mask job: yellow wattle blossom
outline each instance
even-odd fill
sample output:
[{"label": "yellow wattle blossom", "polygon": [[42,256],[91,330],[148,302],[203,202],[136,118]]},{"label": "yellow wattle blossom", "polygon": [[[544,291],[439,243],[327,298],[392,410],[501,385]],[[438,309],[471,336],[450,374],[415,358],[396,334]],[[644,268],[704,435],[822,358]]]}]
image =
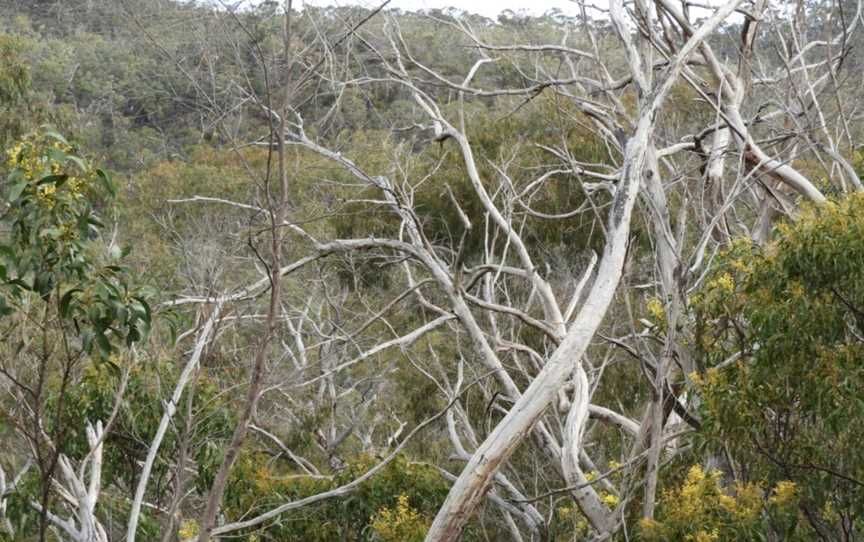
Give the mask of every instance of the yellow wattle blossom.
[{"label": "yellow wattle blossom", "polygon": [[795,297],[803,297],[806,293],[804,288],[802,284],[798,281],[793,281],[790,285],[788,289],[790,293]]},{"label": "yellow wattle blossom", "polygon": [[705,496],[711,492],[717,485],[719,481],[720,475],[720,471],[714,471],[707,475],[699,464],[690,467],[686,478],[679,491],[680,495],[680,512],[693,514],[700,513],[705,506]]},{"label": "yellow wattle blossom", "polygon": [[710,531],[701,530],[693,535],[688,535],[684,540],[695,542],[714,542],[719,540],[720,535],[718,529],[713,529]]},{"label": "yellow wattle blossom", "polygon": [[646,304],[646,308],[648,312],[655,321],[661,322],[665,320],[665,310],[662,302],[657,298],[650,298]]},{"label": "yellow wattle blossom", "polygon": [[[48,135],[40,133],[33,133],[22,138],[5,152],[5,166],[14,170],[18,180],[27,183],[22,194],[34,198],[36,203],[41,207],[48,210],[63,209],[83,199],[87,194],[88,187],[92,186],[96,178],[96,171],[85,162],[79,159],[74,160],[76,165],[74,175],[66,165],[72,164],[63,157],[74,150],[71,146]],[[66,183],[49,182],[39,185],[40,181],[49,175],[59,175],[67,174]]]},{"label": "yellow wattle blossom", "polygon": [[576,524],[574,528],[575,533],[580,534],[587,533],[589,527],[587,519],[583,517],[583,518],[579,520]]},{"label": "yellow wattle blossom", "polygon": [[177,533],[180,540],[186,540],[191,539],[197,536],[199,532],[199,527],[197,521],[193,519],[183,521]]},{"label": "yellow wattle blossom", "polygon": [[52,143],[51,146],[54,148],[63,152],[70,152],[72,149],[69,145],[64,143],[61,141],[55,139]]},{"label": "yellow wattle blossom", "polygon": [[742,524],[749,524],[756,521],[762,512],[764,507],[764,493],[761,486],[755,483],[739,483],[735,485],[735,506],[731,513],[735,520]]},{"label": "yellow wattle blossom", "polygon": [[565,527],[564,531],[566,534],[562,533],[562,536],[554,538],[555,542],[568,542],[572,540],[588,533],[589,529],[589,525],[587,519],[574,504],[565,504],[557,508],[557,516]]},{"label": "yellow wattle blossom", "polygon": [[642,517],[638,523],[641,534],[647,540],[659,540],[663,538],[665,531],[661,523],[652,518]]},{"label": "yellow wattle blossom", "polygon": [[620,502],[620,498],[613,494],[605,493],[601,493],[601,501],[607,506],[611,508],[615,508]]},{"label": "yellow wattle blossom", "polygon": [[779,481],[774,488],[774,494],[769,499],[769,503],[780,506],[785,506],[793,502],[797,494],[797,485],[792,481]]},{"label": "yellow wattle blossom", "polygon": [[701,375],[700,375],[698,371],[693,371],[688,375],[689,379],[693,382],[694,385],[698,387],[703,385],[705,383],[704,382]]},{"label": "yellow wattle blossom", "polygon": [[378,510],[370,519],[371,527],[380,540],[387,542],[410,542],[422,540],[428,528],[427,521],[417,510],[410,506],[408,495],[402,494],[397,497],[396,509],[385,508]]},{"label": "yellow wattle blossom", "polygon": [[40,186],[37,190],[37,200],[39,204],[48,207],[53,207],[57,190],[56,185],[50,183]]},{"label": "yellow wattle blossom", "polygon": [[839,520],[840,518],[839,514],[836,511],[832,502],[828,501],[824,506],[821,512],[824,518],[828,521],[835,522]]},{"label": "yellow wattle blossom", "polygon": [[737,509],[737,504],[736,499],[726,494],[720,495],[718,499],[720,504],[727,512],[731,513],[735,513]]},{"label": "yellow wattle blossom", "polygon": [[751,268],[741,259],[735,259],[730,262],[730,266],[735,270],[742,273],[746,273],[751,271]]},{"label": "yellow wattle blossom", "polygon": [[715,289],[720,291],[724,293],[730,293],[734,292],[735,287],[735,283],[733,277],[728,273],[723,273],[722,275],[711,281],[707,285],[709,289]]},{"label": "yellow wattle blossom", "polygon": [[721,374],[719,369],[713,367],[706,370],[704,376],[696,371],[691,372],[688,376],[695,386],[699,388],[711,387],[715,387],[721,384]]},{"label": "yellow wattle blossom", "polygon": [[640,530],[643,540],[650,541],[684,540],[690,542],[712,542],[736,538],[734,534],[757,524],[765,508],[764,493],[759,485],[752,483],[737,483],[731,493],[726,493],[721,482],[722,473],[717,470],[706,472],[699,464],[690,467],[680,487],[665,491],[659,503],[657,520],[646,519],[640,520]]},{"label": "yellow wattle blossom", "polygon": [[39,136],[34,133],[24,137],[15,144],[7,153],[6,167],[17,168],[23,173],[26,180],[32,181],[48,172],[50,169],[47,159],[43,152],[45,147],[44,140]]},{"label": "yellow wattle blossom", "polygon": [[82,179],[78,177],[73,177],[68,180],[67,185],[70,193],[73,197],[77,199],[81,197],[86,187],[86,182]]},{"label": "yellow wattle blossom", "polygon": [[266,465],[261,465],[254,471],[254,483],[260,493],[269,493],[273,490],[274,484],[274,479],[273,474]]},{"label": "yellow wattle blossom", "polygon": [[712,386],[716,386],[720,381],[720,372],[717,368],[711,367],[706,372],[706,379],[708,384]]},{"label": "yellow wattle blossom", "polygon": [[24,142],[19,142],[6,151],[7,158],[6,163],[7,166],[12,167],[18,165],[21,154],[24,149]]}]

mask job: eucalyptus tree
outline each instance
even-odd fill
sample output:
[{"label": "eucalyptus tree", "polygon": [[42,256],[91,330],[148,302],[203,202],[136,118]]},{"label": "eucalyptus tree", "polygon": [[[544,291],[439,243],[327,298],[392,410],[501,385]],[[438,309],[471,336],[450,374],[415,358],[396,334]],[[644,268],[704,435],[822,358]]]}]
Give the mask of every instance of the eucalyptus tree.
[{"label": "eucalyptus tree", "polygon": [[[660,464],[687,450],[680,439],[701,424],[693,410],[699,396],[687,376],[696,368],[690,346],[693,330],[688,295],[700,287],[717,253],[740,233],[765,243],[778,216],[794,218],[798,200],[825,203],[827,187],[812,176],[821,170],[834,191],[855,191],[861,186],[849,159],[853,113],[841,98],[829,104],[825,96],[846,94],[840,75],[848,38],[858,26],[859,12],[819,39],[809,38],[804,22],[767,3],[730,2],[701,12],[660,2],[611,3],[607,24],[589,16],[592,8],[584,6],[580,17],[563,25],[561,43],[497,43],[495,27],[481,28],[471,20],[439,14],[420,20],[460,36],[475,57],[466,66],[441,69],[422,58],[426,51],[406,33],[401,18],[362,13],[344,30],[334,33],[326,12],[307,49],[286,54],[279,64],[259,50],[259,66],[273,69],[266,93],[249,90],[243,100],[264,112],[270,128],[249,142],[287,159],[286,148],[318,157],[343,172],[359,187],[346,196],[353,209],[383,208],[392,221],[344,238],[285,219],[280,223],[298,248],[298,259],[240,292],[244,297],[321,258],[359,253],[390,264],[389,278],[404,285],[396,300],[412,297],[423,316],[421,325],[397,331],[391,340],[366,336],[374,345],[341,362],[331,349],[297,371],[287,385],[303,387],[333,381],[390,348],[410,346],[431,335],[453,335],[460,362],[443,361],[434,346],[421,362],[406,356],[451,405],[445,432],[457,459],[466,463],[430,530],[426,540],[456,539],[484,497],[498,510],[511,537],[537,536],[548,527],[523,469],[526,456],[553,468],[543,481],[551,494],[569,494],[598,537],[613,536],[640,502],[642,517],[654,518]],[[379,88],[391,89],[406,116],[385,121],[392,159],[387,162],[341,150],[326,131],[352,95],[366,99]],[[486,103],[513,109],[505,117],[527,107],[572,124],[557,134],[526,133],[515,148],[484,154],[483,132],[471,129]],[[564,259],[569,269],[554,268],[534,232],[564,227],[572,220],[588,221],[600,233],[564,250],[574,253],[599,247],[601,256]],[[607,367],[634,358],[627,375],[645,394],[643,405],[621,412],[605,393]],[[622,474],[614,478],[591,454],[611,459],[587,423],[592,417],[621,431],[618,448]],[[255,527],[305,503],[298,500],[243,521],[216,526],[205,516],[199,540]],[[537,209],[556,180],[579,188],[581,205],[555,214]],[[435,184],[452,217],[443,236],[420,204],[425,184]],[[486,423],[459,397],[468,371],[491,382],[481,387],[487,406]],[[744,17],[733,59],[715,53],[733,16]],[[587,134],[582,141],[605,149],[600,163],[581,160],[568,133],[575,128]],[[295,344],[282,344],[288,357],[310,361],[303,334],[296,331],[309,318],[307,313],[291,328]],[[353,341],[370,327],[368,323],[325,339],[328,345]],[[417,148],[437,148],[439,163],[417,168]],[[328,104],[321,119],[300,87],[314,82],[316,104]],[[527,438],[533,444],[514,469],[505,465]],[[776,57],[761,49],[775,34],[784,46]],[[396,302],[370,312],[368,322],[383,321]],[[621,285],[645,282],[646,296]],[[548,97],[553,107],[545,111],[536,105]],[[221,303],[205,296],[186,301]],[[617,321],[603,323],[610,310]],[[267,98],[282,97],[278,108]],[[206,203],[206,193],[192,199]]]},{"label": "eucalyptus tree", "polygon": [[[4,501],[27,470],[37,471],[37,491],[25,505],[36,511],[38,520],[18,527],[4,517],[9,536],[18,536],[18,529],[38,531],[40,539],[45,540],[50,526],[73,540],[107,540],[107,532],[94,513],[101,490],[102,446],[113,419],[87,420],[85,428],[74,425],[68,403],[70,391],[91,365],[108,364],[127,375],[132,363],[117,363],[150,331],[151,315],[148,302],[130,281],[128,270],[122,264],[123,250],[101,238],[104,224],[94,209],[100,200],[111,199],[115,190],[107,174],[74,154],[74,148],[60,135],[47,130],[23,137],[8,150],[4,167],[8,173],[2,220],[4,228],[0,269],[0,313],[3,328],[1,373],[3,377],[3,416],[12,429],[8,445],[23,452],[10,457],[18,469],[9,488],[4,474]],[[73,443],[78,435],[86,435],[87,450],[82,454]],[[67,518],[54,505],[60,508],[68,510]]]},{"label": "eucalyptus tree", "polygon": [[[383,200],[402,219],[401,240],[411,242],[413,255],[446,293],[447,307],[470,337],[478,359],[495,377],[513,405],[486,441],[478,446],[433,525],[427,540],[454,539],[511,452],[533,430],[561,471],[584,515],[601,535],[610,535],[619,525],[624,505],[607,509],[580,469],[594,462],[580,456],[584,424],[590,412],[589,384],[578,363],[599,326],[620,280],[629,230],[629,213],[640,184],[654,245],[658,295],[662,349],[654,352],[634,330],[636,349],[619,340],[614,343],[640,358],[650,381],[651,398],[641,422],[631,424],[607,409],[594,411],[635,430],[629,458],[631,477],[645,458],[643,515],[653,518],[661,451],[670,437],[672,412],[695,428],[699,423],[682,402],[682,376],[695,368],[687,349],[687,292],[697,288],[714,255],[740,227],[758,242],[764,242],[777,215],[795,216],[794,195],[820,205],[827,199],[817,183],[790,163],[800,156],[796,144],[805,142],[810,159],[820,162],[834,188],[841,192],[861,189],[850,161],[834,148],[847,126],[841,121],[830,134],[819,94],[843,92],[837,76],[844,54],[841,44],[858,25],[860,10],[822,40],[808,42],[801,17],[786,19],[766,2],[745,9],[735,1],[716,9],[697,27],[688,12],[662,2],[635,4],[629,22],[623,5],[612,3],[611,22],[627,57],[623,79],[612,78],[615,62],[605,59],[593,36],[586,51],[564,45],[488,44],[466,23],[461,28],[479,53],[476,63],[456,82],[416,59],[413,46],[392,22],[388,43],[363,42],[383,66],[382,73],[364,74],[345,83],[356,85],[392,84],[406,89],[434,140],[454,144],[475,197],[481,202],[488,237],[502,240],[503,255],[495,257],[487,244],[485,265],[491,273],[514,275],[527,282],[543,316],[535,316],[495,297],[496,285],[486,285],[475,310],[508,315],[540,330],[552,344],[525,392],[519,390],[498,357],[502,342],[495,327],[484,331],[466,302],[474,296],[460,288],[460,246],[449,247],[454,259],[443,263],[423,231],[421,211],[411,207],[412,196],[308,138],[298,112],[293,138],[300,145],[339,162],[363,183],[381,190]],[[613,175],[570,162],[565,173],[607,181],[613,192],[604,254],[596,277],[578,312],[581,281],[571,304],[560,303],[532,259],[522,234],[528,228],[513,211],[521,194],[503,164],[493,164],[494,176],[500,178],[496,202],[481,175],[465,127],[470,121],[463,103],[472,98],[524,96],[526,101],[547,88],[573,101],[573,107],[588,118],[617,158]],[[505,52],[559,55],[566,59],[570,77],[547,77],[542,60],[534,60],[524,88],[484,88],[471,85],[478,73],[501,60],[488,56]],[[663,99],[677,86],[687,86],[706,111],[707,124],[676,134],[674,123],[663,123],[662,114],[674,115],[674,108],[663,108]],[[744,14],[737,65],[719,60],[708,39],[734,12]],[[573,371],[571,406],[563,426],[564,453],[540,417]],[[759,31],[779,31],[788,24],[794,38],[777,63],[757,58]],[[760,125],[787,114],[798,120],[799,128],[784,137],[793,142],[786,150],[756,137]],[[792,85],[793,98],[764,114],[779,86]],[[841,47],[840,52],[809,62],[805,58],[815,48]],[[600,79],[588,79],[576,66],[593,62]],[[644,484],[630,478],[614,494],[633,499],[631,484]],[[622,102],[632,85],[636,100],[635,114]],[[740,155],[738,172],[726,174],[726,161]],[[466,231],[480,218],[459,213]],[[554,173],[543,170],[531,189],[549,180]],[[451,122],[441,101],[455,98]],[[825,142],[810,140],[810,126],[816,126]],[[694,179],[699,189],[677,187],[683,180]],[[744,198],[751,198],[759,212],[747,212]],[[553,156],[567,159],[566,149],[549,149]],[[836,118],[849,118],[839,99]],[[457,431],[451,430],[455,448],[463,449]],[[744,121],[745,107],[757,113],[753,120]],[[700,176],[685,173],[695,160]],[[692,208],[686,201],[708,202]],[[531,345],[515,347],[532,353]],[[641,31],[631,36],[631,24]],[[480,286],[477,279],[463,283]],[[687,222],[698,216],[695,227]]]},{"label": "eucalyptus tree", "polygon": [[[732,417],[712,383],[699,376],[709,367],[764,362],[758,338],[737,343],[727,337],[706,355],[706,315],[741,332],[760,315],[745,311],[728,321],[713,313],[729,307],[702,305],[703,293],[729,290],[721,268],[736,238],[782,251],[770,242],[778,222],[797,220],[799,205],[824,206],[829,198],[860,190],[854,150],[860,116],[847,69],[862,7],[845,3],[816,26],[806,21],[814,7],[734,0],[712,7],[612,0],[608,11],[577,2],[577,17],[485,19],[455,12],[402,13],[383,9],[293,9],[292,3],[207,9],[183,41],[159,39],[162,18],[124,3],[121,10],[169,70],[177,102],[188,102],[206,135],[189,168],[171,159],[143,173],[140,188],[158,194],[146,205],[173,246],[183,263],[185,283],[157,307],[182,314],[177,367],[142,445],[123,528],[129,541],[148,536],[148,513],[158,516],[164,540],[225,538],[266,529],[291,537],[285,516],[357,493],[398,465],[405,450],[432,468],[451,488],[425,535],[428,541],[470,538],[484,528],[514,540],[572,537],[607,539],[637,530],[656,539],[695,519],[669,516],[662,474],[695,464],[723,468],[728,481],[691,467],[675,499],[696,488],[709,504],[755,512],[740,537],[775,508],[744,505],[751,492],[734,457],[694,446],[715,427],[710,416]],[[30,506],[73,540],[108,536],[95,503],[106,490],[98,464],[112,450],[110,420],[91,420],[82,433],[83,456],[71,458],[51,435],[31,434],[35,458],[0,473],[0,512],[29,467],[60,487],[62,506],[46,498]],[[57,311],[58,326],[73,318],[81,358],[108,350],[122,329],[128,342],[138,341],[147,306],[133,297],[107,298],[116,321],[73,312],[89,286],[49,292],[28,277],[25,240],[11,252],[17,270],[2,277],[17,303],[33,289]],[[11,178],[8,210],[44,211],[50,194],[66,197],[71,181],[40,175],[26,181]],[[213,414],[193,400],[208,381],[237,407],[203,443],[192,434]],[[399,511],[416,520],[395,492],[384,509],[360,513],[360,534]],[[63,147],[39,164],[78,165]],[[812,525],[817,532],[831,532],[821,511]],[[53,230],[35,238],[39,243],[66,238]],[[88,341],[84,317],[99,330]],[[176,437],[179,458],[165,458]],[[28,215],[17,232],[42,220]],[[20,369],[3,366],[13,385]],[[743,383],[742,399],[759,404]],[[207,216],[187,222],[188,208]],[[38,406],[23,419],[40,420]]]}]

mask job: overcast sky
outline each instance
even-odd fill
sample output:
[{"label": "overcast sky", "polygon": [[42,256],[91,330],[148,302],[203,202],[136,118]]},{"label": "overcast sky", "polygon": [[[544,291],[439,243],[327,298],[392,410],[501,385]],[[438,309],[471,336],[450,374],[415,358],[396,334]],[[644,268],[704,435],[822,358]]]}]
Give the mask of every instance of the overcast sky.
[{"label": "overcast sky", "polygon": [[[503,11],[509,9],[515,11],[524,10],[535,15],[539,15],[555,7],[568,14],[576,15],[576,5],[568,0],[392,0],[387,8],[398,8],[408,10],[454,7],[493,18]],[[366,0],[300,0],[300,3],[315,5],[336,5],[359,4],[369,7],[375,7],[384,1]]]}]

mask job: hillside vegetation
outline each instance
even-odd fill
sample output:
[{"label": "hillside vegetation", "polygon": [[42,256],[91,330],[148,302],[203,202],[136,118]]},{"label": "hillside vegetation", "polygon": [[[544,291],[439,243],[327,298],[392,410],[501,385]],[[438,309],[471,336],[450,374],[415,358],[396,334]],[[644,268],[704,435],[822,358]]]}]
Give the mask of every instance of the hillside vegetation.
[{"label": "hillside vegetation", "polygon": [[864,324],[864,172],[861,59],[862,0],[788,2],[732,0],[709,8],[660,0],[573,2],[573,15],[503,12],[495,21],[455,9],[405,12],[387,6],[298,8],[289,1],[214,3],[166,0],[0,0],[0,540],[99,542],[223,540],[268,541],[847,541],[864,540]]}]

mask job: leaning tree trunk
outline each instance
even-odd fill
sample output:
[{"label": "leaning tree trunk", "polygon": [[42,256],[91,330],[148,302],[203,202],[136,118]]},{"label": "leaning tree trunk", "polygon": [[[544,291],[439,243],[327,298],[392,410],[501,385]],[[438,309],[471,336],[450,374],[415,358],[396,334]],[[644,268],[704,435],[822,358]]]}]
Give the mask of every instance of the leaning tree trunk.
[{"label": "leaning tree trunk", "polygon": [[427,542],[457,540],[477,505],[488,490],[491,479],[502,463],[506,461],[547,407],[556,397],[558,391],[582,356],[606,313],[620,280],[627,249],[632,211],[638,192],[644,156],[644,143],[649,135],[650,120],[646,119],[639,131],[642,135],[641,145],[635,138],[627,145],[626,172],[618,189],[609,217],[608,240],[595,282],[585,303],[566,337],[539,374],[505,417],[476,451],[453,486],[427,535]]},{"label": "leaning tree trunk", "polygon": [[[557,395],[558,391],[581,359],[607,311],[620,281],[627,252],[632,212],[639,190],[656,115],[677,78],[685,61],[698,45],[724,20],[735,10],[742,0],[732,0],[721,7],[694,32],[667,70],[661,86],[649,88],[642,62],[631,41],[629,30],[623,22],[623,0],[612,0],[610,11],[620,37],[627,47],[631,72],[641,91],[640,114],[635,132],[626,144],[619,182],[608,218],[607,240],[597,277],[583,306],[564,339],[544,367],[508,413],[476,451],[451,489],[427,534],[426,542],[456,541],[490,486],[491,480],[499,468],[512,454]],[[591,525],[600,532],[608,532],[614,529],[614,518],[607,516]]]}]

